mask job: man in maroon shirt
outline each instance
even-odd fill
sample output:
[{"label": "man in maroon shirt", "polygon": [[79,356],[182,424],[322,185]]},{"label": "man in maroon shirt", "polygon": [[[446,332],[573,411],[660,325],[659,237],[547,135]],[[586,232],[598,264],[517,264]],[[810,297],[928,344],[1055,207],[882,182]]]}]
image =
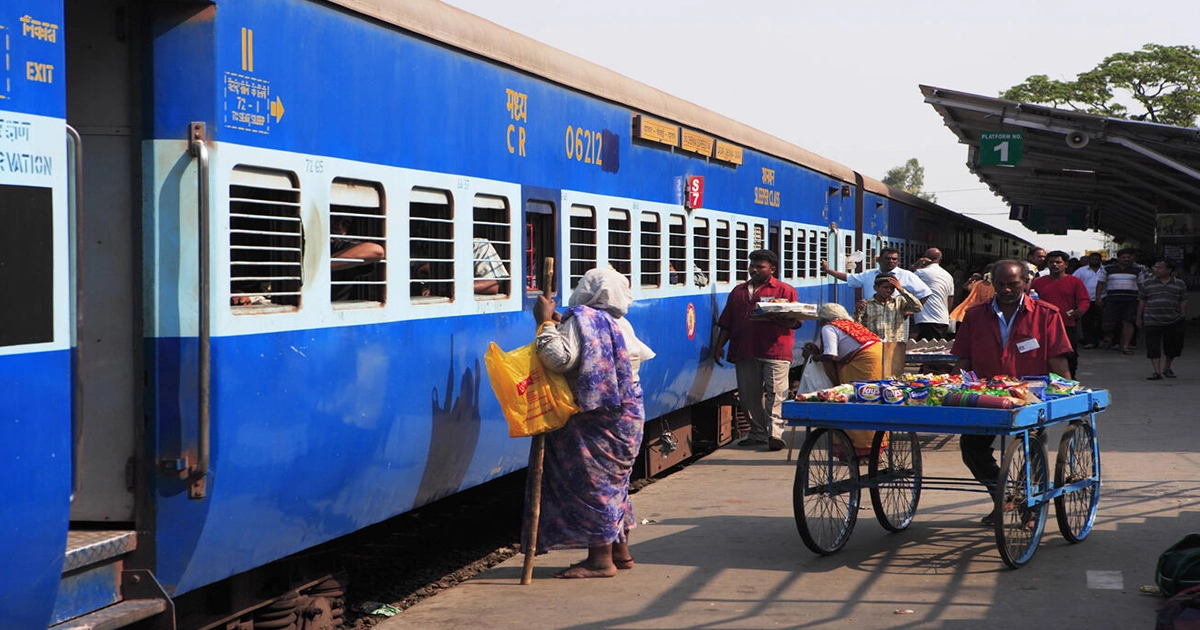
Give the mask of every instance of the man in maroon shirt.
[{"label": "man in maroon shirt", "polygon": [[[973,372],[981,379],[1004,375],[1019,377],[1053,373],[1071,379],[1067,357],[1072,351],[1058,308],[1044,301],[1027,296],[1026,265],[1013,259],[996,262],[992,272],[995,295],[992,300],[968,309],[958,330],[951,352],[959,358],[958,368]],[[993,454],[992,444],[996,436],[963,434],[960,438],[960,447],[964,464],[970,469],[975,479],[993,488],[999,478],[999,468]],[[982,518],[981,523],[991,527],[999,516],[994,512]]]},{"label": "man in maroon shirt", "polygon": [[760,301],[777,300],[795,302],[797,295],[794,288],[774,278],[778,257],[770,250],[755,250],[749,254],[749,280],[736,286],[732,291],[718,321],[719,332],[712,351],[715,364],[722,365],[725,343],[730,342],[728,360],[734,362],[741,406],[749,418],[751,427],[749,436],[737,443],[742,446],[765,445],[772,451],[781,450],[785,445],[782,436],[787,425],[781,416],[781,405],[785,398],[788,386],[788,373],[793,356],[794,331],[801,323],[793,324],[780,313],[751,317]]},{"label": "man in maroon shirt", "polygon": [[1090,306],[1088,291],[1082,280],[1066,272],[1068,256],[1065,252],[1056,250],[1046,255],[1045,260],[1049,275],[1035,277],[1031,284],[1031,289],[1043,300],[1059,308],[1072,350],[1068,358],[1068,365],[1072,376],[1078,373],[1078,344],[1077,323]]}]

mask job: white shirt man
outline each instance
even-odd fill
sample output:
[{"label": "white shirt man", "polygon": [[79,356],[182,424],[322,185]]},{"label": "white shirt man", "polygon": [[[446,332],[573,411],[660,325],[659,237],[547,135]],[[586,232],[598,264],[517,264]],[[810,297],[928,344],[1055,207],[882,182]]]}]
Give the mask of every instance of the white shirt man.
[{"label": "white shirt man", "polygon": [[922,310],[914,315],[914,321],[917,325],[916,337],[923,339],[944,339],[948,331],[949,314],[953,304],[954,285],[953,276],[940,266],[941,252],[935,248],[931,248],[924,253],[931,262],[916,272],[917,277],[931,289],[931,294],[924,302]]}]

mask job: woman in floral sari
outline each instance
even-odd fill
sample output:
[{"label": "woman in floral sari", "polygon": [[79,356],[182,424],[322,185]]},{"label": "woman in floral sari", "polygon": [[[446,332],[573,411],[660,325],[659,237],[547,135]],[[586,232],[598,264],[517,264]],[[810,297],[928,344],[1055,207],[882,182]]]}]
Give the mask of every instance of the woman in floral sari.
[{"label": "woman in floral sari", "polygon": [[[613,577],[619,569],[631,569],[634,563],[628,547],[629,530],[635,527],[629,493],[630,474],[642,441],[644,417],[642,394],[637,374],[640,363],[655,356],[637,337],[624,316],[632,301],[628,279],[613,269],[593,269],[585,274],[570,299],[568,311],[560,317],[551,300],[541,296],[533,310],[539,329],[536,341],[539,357],[547,370],[566,374],[580,412],[571,417],[564,427],[546,434],[541,509],[537,540],[538,554],[553,549],[588,549],[588,558],[556,574],[561,578]],[[528,522],[523,540],[528,541]]]},{"label": "woman in floral sari", "polygon": [[[821,344],[807,343],[804,348],[805,357],[811,355],[815,361],[833,365],[836,371],[836,381],[841,384],[862,380],[879,381],[882,377],[882,344],[879,337],[861,324],[853,320],[844,307],[836,303],[825,303],[818,310],[818,332]],[[847,430],[847,434],[854,445],[856,453],[861,456],[869,454],[874,431],[862,430]]]}]

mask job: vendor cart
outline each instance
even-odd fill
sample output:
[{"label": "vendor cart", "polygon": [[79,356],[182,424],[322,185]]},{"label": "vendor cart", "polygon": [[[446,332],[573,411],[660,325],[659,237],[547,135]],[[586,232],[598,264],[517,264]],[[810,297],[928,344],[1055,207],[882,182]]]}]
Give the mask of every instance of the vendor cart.
[{"label": "vendor cart", "polygon": [[[784,402],[782,414],[792,426],[809,427],[798,457],[793,494],[794,515],[801,538],[809,549],[824,556],[838,551],[847,541],[857,520],[861,490],[867,488],[878,522],[889,531],[902,531],[912,522],[923,488],[992,492],[996,511],[995,537],[1001,557],[1008,566],[1018,569],[1032,558],[1043,534],[1049,502],[1053,501],[1060,531],[1069,542],[1081,542],[1090,533],[1097,511],[1100,488],[1100,463],[1094,416],[1110,404],[1107,390],[1088,390],[1013,409],[860,403]],[[985,487],[970,478],[924,478],[917,432],[924,433],[1002,435],[1000,473],[993,487]],[[875,430],[865,474],[860,470],[860,460],[845,430]],[[1059,442],[1053,482],[1049,471],[1044,428],[1067,422]],[[885,431],[891,436],[884,447]]]}]

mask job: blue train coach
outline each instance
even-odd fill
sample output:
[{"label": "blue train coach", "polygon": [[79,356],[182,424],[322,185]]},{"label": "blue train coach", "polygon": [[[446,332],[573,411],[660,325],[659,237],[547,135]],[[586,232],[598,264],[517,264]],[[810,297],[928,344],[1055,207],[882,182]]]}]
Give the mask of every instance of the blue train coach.
[{"label": "blue train coach", "polygon": [[935,243],[956,259],[994,258],[1019,245],[1011,236],[900,192],[828,160],[432,0],[383,2],[294,0],[144,1],[2,0],[0,22],[6,61],[0,93],[0,473],[5,499],[0,508],[0,626],[22,628],[128,625],[139,621],[163,628],[276,627],[302,601],[337,613],[343,587],[305,550],[526,466],[529,441],[510,439],[481,364],[489,340],[513,349],[533,336],[530,303],[548,292],[561,302],[588,268],[608,264],[629,277],[637,301],[628,316],[660,358],[645,365],[648,470],[685,458],[701,434],[721,442],[715,403],[734,389],[734,372],[709,360],[714,322],[753,249],[769,248],[781,254],[780,274],[806,302],[852,302],[857,296],[818,272],[821,258],[837,266],[872,265],[880,247],[895,246],[909,258]]}]

